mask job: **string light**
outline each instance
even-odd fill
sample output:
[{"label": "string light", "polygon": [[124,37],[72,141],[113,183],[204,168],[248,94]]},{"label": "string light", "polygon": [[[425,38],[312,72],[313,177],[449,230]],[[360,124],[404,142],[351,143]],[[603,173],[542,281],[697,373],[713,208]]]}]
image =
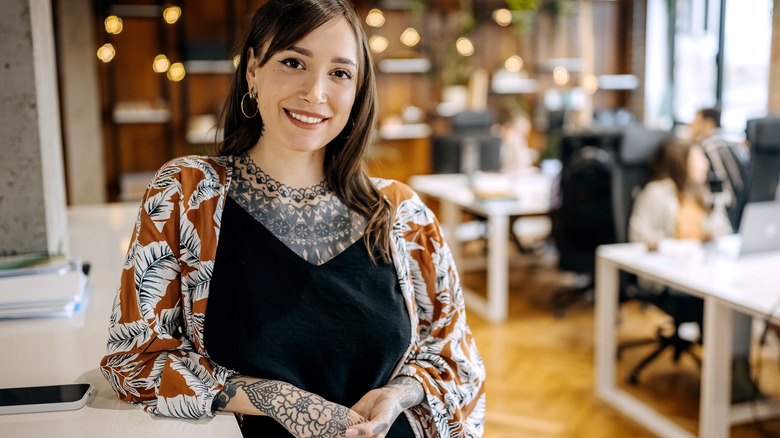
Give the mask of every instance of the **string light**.
[{"label": "string light", "polygon": [[102,62],[107,63],[111,61],[115,57],[116,53],[115,49],[112,44],[108,43],[100,47],[97,51],[97,56]]},{"label": "string light", "polygon": [[379,27],[383,26],[385,22],[385,18],[381,10],[377,9],[373,9],[369,11],[369,12],[366,18],[366,22],[368,26],[373,27]]},{"label": "string light", "polygon": [[561,85],[565,85],[569,82],[570,78],[570,74],[563,66],[557,66],[553,71],[553,79],[556,84]]},{"label": "string light", "polygon": [[517,55],[513,55],[504,62],[505,70],[512,72],[519,72],[523,67],[524,63],[521,57]]},{"label": "string light", "polygon": [[403,44],[407,46],[412,47],[416,45],[420,42],[421,38],[418,32],[413,28],[407,28],[401,35],[400,39]]},{"label": "string light", "polygon": [[181,81],[185,76],[185,71],[184,67],[182,63],[173,63],[168,70],[167,75],[168,79],[175,82]]},{"label": "string light", "polygon": [[507,9],[498,9],[493,12],[493,17],[497,24],[504,27],[509,25],[512,21],[512,12]]},{"label": "string light", "polygon": [[170,62],[164,53],[156,56],[153,65],[153,70],[157,73],[163,73],[168,70],[170,66]]},{"label": "string light", "polygon": [[123,23],[122,19],[116,16],[112,15],[107,17],[104,21],[105,28],[107,33],[114,34],[119,34],[123,29]]},{"label": "string light", "polygon": [[464,56],[470,56],[474,54],[474,47],[471,41],[468,38],[462,37],[456,41],[456,48],[459,53]]},{"label": "string light", "polygon": [[166,8],[163,12],[163,17],[165,21],[169,24],[173,24],[180,18],[182,11],[180,7],[176,6]]},{"label": "string light", "polygon": [[380,53],[385,51],[389,45],[389,41],[385,37],[374,35],[369,40],[369,46],[373,53]]},{"label": "string light", "polygon": [[590,94],[594,94],[598,91],[599,87],[599,82],[597,77],[593,74],[587,74],[583,79],[582,87],[586,93]]}]

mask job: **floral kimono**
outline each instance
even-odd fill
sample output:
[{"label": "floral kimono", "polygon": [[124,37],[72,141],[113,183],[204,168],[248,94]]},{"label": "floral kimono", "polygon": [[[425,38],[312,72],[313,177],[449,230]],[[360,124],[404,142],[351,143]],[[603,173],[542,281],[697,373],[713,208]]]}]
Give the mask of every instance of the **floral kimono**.
[{"label": "floral kimono", "polygon": [[[204,343],[204,323],[223,210],[232,174],[233,156],[203,157],[190,156],[172,160],[159,170],[145,193],[126,258],[110,321],[107,355],[101,360],[101,370],[121,399],[139,405],[152,414],[183,418],[212,417],[212,401],[234,372],[211,361]],[[395,181],[375,179],[374,184],[396,209],[392,231],[392,258],[410,318],[411,332],[408,349],[392,376],[409,375],[422,383],[426,394],[424,402],[405,412],[418,437],[481,437],[483,432],[485,401],[484,387],[485,369],[466,321],[463,294],[450,250],[444,241],[436,218],[408,186]]]}]

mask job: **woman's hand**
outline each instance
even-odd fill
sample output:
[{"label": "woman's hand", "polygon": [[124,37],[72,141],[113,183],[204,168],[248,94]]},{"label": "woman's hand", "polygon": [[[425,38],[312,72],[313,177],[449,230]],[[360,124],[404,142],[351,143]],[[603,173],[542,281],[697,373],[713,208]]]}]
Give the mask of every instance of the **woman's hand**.
[{"label": "woman's hand", "polygon": [[386,386],[370,391],[351,408],[368,420],[347,429],[346,437],[371,437],[384,438],[392,425],[401,412],[420,403],[424,397],[424,391],[422,385],[414,378],[403,376],[395,379]]},{"label": "woman's hand", "polygon": [[329,401],[320,396],[296,387],[288,383],[272,380],[258,379],[240,376],[229,379],[222,391],[214,402],[216,409],[225,410],[253,415],[265,415],[273,418],[289,431],[295,438],[322,437],[327,438],[344,437],[348,427],[366,421],[360,414],[344,406]]}]

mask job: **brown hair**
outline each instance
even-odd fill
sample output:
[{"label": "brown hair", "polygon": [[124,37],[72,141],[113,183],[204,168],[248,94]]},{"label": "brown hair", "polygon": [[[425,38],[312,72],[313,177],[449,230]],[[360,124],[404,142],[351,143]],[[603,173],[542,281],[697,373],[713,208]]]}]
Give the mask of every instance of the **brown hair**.
[{"label": "brown hair", "polygon": [[717,108],[713,107],[711,108],[704,108],[699,110],[698,113],[703,119],[707,119],[711,120],[716,128],[721,128],[721,111]]},{"label": "brown hair", "polygon": [[652,167],[654,176],[653,179],[658,180],[668,178],[672,180],[676,188],[678,199],[682,200],[682,197],[687,194],[693,196],[696,202],[704,211],[709,212],[711,208],[706,201],[706,195],[707,189],[704,185],[698,184],[693,184],[689,181],[688,168],[688,162],[691,149],[700,146],[687,140],[674,137],[664,142],[657,150],[652,162]]},{"label": "brown hair", "polygon": [[[376,118],[376,90],[375,77],[366,38],[360,20],[352,7],[345,0],[269,0],[253,14],[249,30],[240,49],[240,60],[222,116],[224,124],[224,141],[217,147],[220,155],[241,154],[255,145],[262,134],[264,124],[259,115],[251,119],[246,118],[241,111],[242,99],[248,88],[245,76],[247,68],[246,56],[250,47],[259,55],[265,47],[259,66],[263,66],[275,53],[285,50],[320,26],[338,17],[344,17],[353,29],[359,45],[358,58],[357,92],[347,125],[325,148],[324,172],[326,181],[343,203],[349,208],[365,216],[369,220],[363,239],[372,257],[378,256],[386,262],[390,262],[391,248],[390,234],[393,216],[392,206],[378,191],[368,176],[362,156],[371,141]],[[249,112],[254,112],[254,108],[244,109]]]}]

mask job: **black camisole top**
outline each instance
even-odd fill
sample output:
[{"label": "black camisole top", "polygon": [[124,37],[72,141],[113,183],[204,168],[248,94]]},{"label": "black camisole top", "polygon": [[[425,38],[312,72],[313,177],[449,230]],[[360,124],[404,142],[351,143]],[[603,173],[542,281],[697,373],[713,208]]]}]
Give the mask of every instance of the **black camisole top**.
[{"label": "black camisole top", "polygon": [[[290,249],[232,199],[228,197],[225,205],[204,324],[204,342],[212,360],[244,375],[287,382],[349,408],[369,391],[385,385],[408,347],[411,337],[410,321],[393,264],[370,260],[368,251],[361,239],[327,262],[318,266],[311,264]],[[292,435],[272,418],[243,415],[243,436],[282,437],[288,438]],[[414,437],[405,415],[400,414],[387,437]]]}]

